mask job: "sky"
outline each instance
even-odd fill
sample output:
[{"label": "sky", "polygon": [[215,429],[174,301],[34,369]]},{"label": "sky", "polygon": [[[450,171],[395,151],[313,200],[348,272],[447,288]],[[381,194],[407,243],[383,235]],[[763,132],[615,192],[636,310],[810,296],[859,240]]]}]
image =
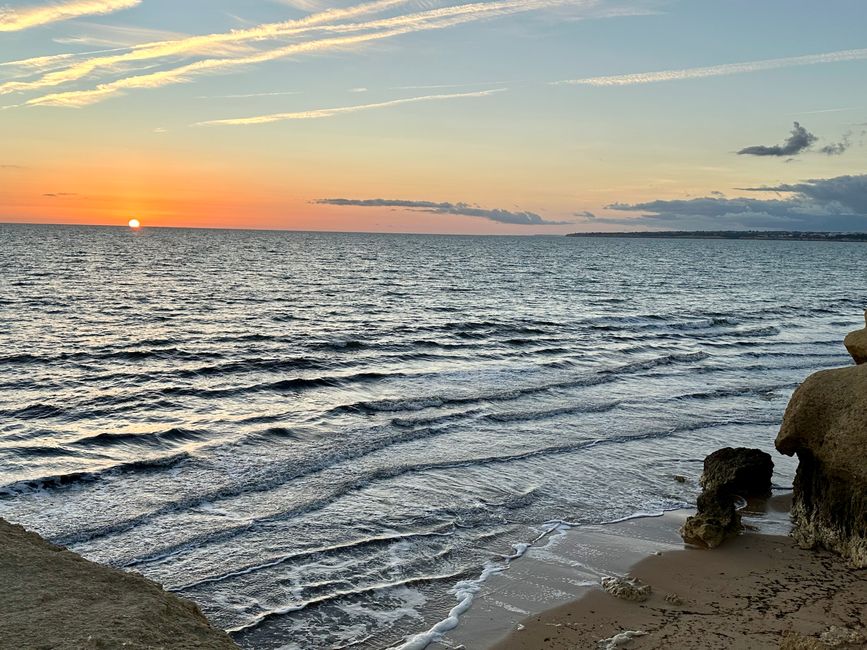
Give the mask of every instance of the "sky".
[{"label": "sky", "polygon": [[557,234],[585,231],[785,229],[867,232],[867,1],[851,0],[245,0],[0,0],[0,221],[123,225],[134,217],[149,226],[478,234]]}]

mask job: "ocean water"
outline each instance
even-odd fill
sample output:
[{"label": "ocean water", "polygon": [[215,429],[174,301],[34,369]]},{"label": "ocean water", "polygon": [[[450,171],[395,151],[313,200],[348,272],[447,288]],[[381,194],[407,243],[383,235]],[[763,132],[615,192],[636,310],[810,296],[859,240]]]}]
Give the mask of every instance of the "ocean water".
[{"label": "ocean water", "polygon": [[[770,450],[791,390],[811,371],[851,363],[841,343],[844,333],[863,325],[865,245],[818,242],[652,240],[329,234],[0,225],[0,514],[97,561],[138,571],[198,603],[216,624],[230,630],[244,648],[277,649],[421,647],[422,634],[468,604],[479,582],[559,523],[598,523],[693,503],[702,458],[721,445],[748,445]],[[777,456],[776,485],[790,486],[795,463]]]}]

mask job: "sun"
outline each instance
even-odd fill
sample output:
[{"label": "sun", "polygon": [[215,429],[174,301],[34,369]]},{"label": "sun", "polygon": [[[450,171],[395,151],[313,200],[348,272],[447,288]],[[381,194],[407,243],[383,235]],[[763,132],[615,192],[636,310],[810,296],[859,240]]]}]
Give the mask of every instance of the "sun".
[{"label": "sun", "polygon": [[129,220],[128,225],[130,229],[136,230],[140,228],[141,224],[139,220],[134,218]]}]

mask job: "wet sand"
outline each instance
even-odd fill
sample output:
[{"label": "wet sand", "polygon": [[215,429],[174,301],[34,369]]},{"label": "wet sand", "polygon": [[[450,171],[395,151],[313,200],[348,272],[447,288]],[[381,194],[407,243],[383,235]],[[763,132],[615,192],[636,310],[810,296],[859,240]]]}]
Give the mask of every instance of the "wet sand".
[{"label": "wet sand", "polygon": [[[637,519],[605,526],[575,528],[528,553],[527,562],[517,562],[487,584],[458,629],[443,641],[442,647],[464,647],[468,650],[518,650],[622,648],[710,649],[737,648],[752,649],[779,648],[784,641],[792,648],[867,648],[867,571],[853,571],[836,555],[799,549],[787,535],[788,495],[770,500],[763,512],[751,512],[743,521],[756,528],[712,551],[685,547],[676,531],[689,512],[679,511],[662,517]],[[618,599],[598,587],[601,576],[627,574],[653,587],[651,597],[643,604]],[[600,643],[626,631],[646,632],[641,636]],[[814,645],[824,632],[827,645]]]}]

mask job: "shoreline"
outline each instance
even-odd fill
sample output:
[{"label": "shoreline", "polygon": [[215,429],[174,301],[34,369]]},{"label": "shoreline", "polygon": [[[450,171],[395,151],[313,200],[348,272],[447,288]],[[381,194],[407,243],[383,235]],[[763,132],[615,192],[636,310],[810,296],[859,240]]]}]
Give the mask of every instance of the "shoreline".
[{"label": "shoreline", "polygon": [[[462,648],[469,650],[519,650],[620,648],[779,648],[784,641],[792,648],[825,648],[818,640],[823,633],[842,648],[867,648],[867,643],[846,643],[839,639],[867,639],[867,571],[851,570],[843,559],[826,551],[801,550],[789,535],[790,492],[752,503],[742,512],[746,532],[711,551],[684,545],[677,530],[692,510],[680,510],[596,526],[581,526],[552,534],[546,544],[530,548],[523,559],[487,581],[459,625],[430,648]],[[598,580],[605,575],[627,575],[639,578],[654,590],[648,601],[639,603],[619,599],[602,590]],[[627,631],[647,633],[632,638],[615,636]]]}]

